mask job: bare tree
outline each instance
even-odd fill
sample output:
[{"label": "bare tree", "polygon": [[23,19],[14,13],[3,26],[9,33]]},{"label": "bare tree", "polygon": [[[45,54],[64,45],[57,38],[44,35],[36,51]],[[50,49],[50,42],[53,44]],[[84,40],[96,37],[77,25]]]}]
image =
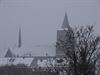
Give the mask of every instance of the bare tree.
[{"label": "bare tree", "polygon": [[63,41],[61,40],[57,42],[57,47],[61,48],[64,52],[65,54],[64,58],[67,59],[68,63],[69,63],[68,65],[68,69],[64,69],[69,71],[65,71],[67,72],[71,72],[68,74],[75,75],[95,75],[96,69],[96,64],[99,58],[100,52],[99,50],[100,46],[100,37],[95,35],[94,36],[94,31],[93,26],[88,26],[84,27],[82,26],[81,28],[77,28],[69,30],[64,29],[64,30],[66,33],[66,39]]}]

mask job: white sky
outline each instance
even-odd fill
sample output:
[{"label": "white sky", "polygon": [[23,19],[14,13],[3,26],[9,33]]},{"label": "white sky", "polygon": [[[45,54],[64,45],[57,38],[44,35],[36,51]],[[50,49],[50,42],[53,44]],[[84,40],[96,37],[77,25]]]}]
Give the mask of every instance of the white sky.
[{"label": "white sky", "polygon": [[56,40],[56,30],[60,28],[62,24],[65,13],[66,11],[68,15],[69,22],[72,27],[76,25],[85,25],[92,24],[96,23],[95,28],[96,26],[96,32],[99,33],[99,27],[100,29],[99,23],[100,25],[99,19],[100,21],[100,14],[99,16],[100,10],[100,4],[99,0],[0,0],[0,48],[16,47],[17,46],[18,36],[18,30],[20,26],[22,29],[22,40],[23,46],[31,46],[41,44],[51,44],[49,45],[55,44]]}]

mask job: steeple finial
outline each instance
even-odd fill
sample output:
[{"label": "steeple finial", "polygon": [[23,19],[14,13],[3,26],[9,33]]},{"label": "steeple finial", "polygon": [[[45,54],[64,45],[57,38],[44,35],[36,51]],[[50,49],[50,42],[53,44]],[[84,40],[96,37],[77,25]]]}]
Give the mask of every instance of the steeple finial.
[{"label": "steeple finial", "polygon": [[71,28],[69,24],[67,13],[65,13],[65,14],[62,26],[63,29],[67,28],[70,29]]},{"label": "steeple finial", "polygon": [[18,44],[18,48],[22,47],[21,46],[22,41],[21,40],[21,28],[19,28],[19,37]]}]

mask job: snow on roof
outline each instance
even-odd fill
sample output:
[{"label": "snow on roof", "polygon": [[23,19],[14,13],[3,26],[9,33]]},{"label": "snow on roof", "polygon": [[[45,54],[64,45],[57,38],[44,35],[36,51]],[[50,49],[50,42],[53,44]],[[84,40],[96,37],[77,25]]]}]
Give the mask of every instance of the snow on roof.
[{"label": "snow on roof", "polygon": [[8,58],[0,58],[0,66],[7,65],[8,63]]},{"label": "snow on roof", "polygon": [[27,66],[31,66],[30,65],[32,62],[33,58],[0,58],[0,66],[9,65],[14,65],[23,64]]},{"label": "snow on roof", "polygon": [[32,62],[33,58],[16,58],[13,63],[14,65],[21,64],[25,64],[26,66],[30,66]]},{"label": "snow on roof", "polygon": [[54,66],[56,61],[54,59],[50,58],[48,61],[48,59],[38,60],[37,63],[39,67],[49,67]]},{"label": "snow on roof", "polygon": [[37,45],[39,46],[34,46],[30,48],[24,48],[20,47],[22,48],[11,49],[12,53],[13,53],[18,56],[48,56],[46,55],[51,56],[55,56],[56,50],[55,46],[41,46]]},{"label": "snow on roof", "polygon": [[8,65],[12,65],[25,64],[23,65],[34,67],[36,65],[39,67],[51,67],[51,63],[52,65],[56,65],[55,64],[56,61],[52,58],[51,57],[48,61],[48,58],[43,59],[41,60],[40,58],[35,61],[37,61],[34,65],[30,65],[32,64],[32,61],[33,63],[35,58],[23,58],[21,57],[17,58],[13,58],[7,57],[9,58],[5,57],[4,58],[0,58],[0,66]]}]

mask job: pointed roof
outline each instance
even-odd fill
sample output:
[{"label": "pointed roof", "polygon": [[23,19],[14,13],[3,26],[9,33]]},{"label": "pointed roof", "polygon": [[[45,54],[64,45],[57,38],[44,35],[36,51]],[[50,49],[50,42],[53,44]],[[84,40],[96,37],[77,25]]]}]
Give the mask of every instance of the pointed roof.
[{"label": "pointed roof", "polygon": [[67,13],[65,13],[65,14],[62,26],[63,29],[67,28],[70,29],[71,28],[69,24]]},{"label": "pointed roof", "polygon": [[19,35],[18,44],[18,48],[20,48],[22,43],[21,38],[21,28],[19,28]]},{"label": "pointed roof", "polygon": [[5,56],[6,57],[13,57],[14,55],[11,51],[9,47],[8,50]]}]

